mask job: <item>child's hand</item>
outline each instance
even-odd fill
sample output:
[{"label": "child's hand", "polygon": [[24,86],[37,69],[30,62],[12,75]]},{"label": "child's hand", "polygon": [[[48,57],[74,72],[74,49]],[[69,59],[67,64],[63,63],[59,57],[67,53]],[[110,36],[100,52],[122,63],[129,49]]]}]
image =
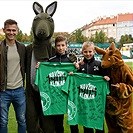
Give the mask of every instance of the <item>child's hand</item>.
[{"label": "child's hand", "polygon": [[36,66],[35,67],[36,69],[39,68],[40,64],[40,62],[37,62]]},{"label": "child's hand", "polygon": [[78,62],[80,65],[84,65],[84,58],[83,58]]},{"label": "child's hand", "polygon": [[104,78],[107,82],[108,81],[111,79],[107,76],[104,76]]},{"label": "child's hand", "polygon": [[75,62],[73,63],[78,70],[80,68],[78,63]]},{"label": "child's hand", "polygon": [[68,75],[73,75],[74,73],[73,72],[69,72]]},{"label": "child's hand", "polygon": [[116,83],[118,84],[111,84],[111,86],[113,86],[117,88],[120,88],[120,84]]}]

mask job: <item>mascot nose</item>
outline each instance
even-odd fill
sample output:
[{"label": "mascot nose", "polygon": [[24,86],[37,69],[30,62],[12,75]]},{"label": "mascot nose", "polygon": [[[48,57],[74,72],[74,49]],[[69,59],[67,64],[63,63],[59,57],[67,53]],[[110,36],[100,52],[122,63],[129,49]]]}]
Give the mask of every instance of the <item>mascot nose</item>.
[{"label": "mascot nose", "polygon": [[39,34],[44,35],[45,34],[44,30],[41,30],[40,29]]},{"label": "mascot nose", "polygon": [[104,65],[101,65],[102,68],[104,68]]}]

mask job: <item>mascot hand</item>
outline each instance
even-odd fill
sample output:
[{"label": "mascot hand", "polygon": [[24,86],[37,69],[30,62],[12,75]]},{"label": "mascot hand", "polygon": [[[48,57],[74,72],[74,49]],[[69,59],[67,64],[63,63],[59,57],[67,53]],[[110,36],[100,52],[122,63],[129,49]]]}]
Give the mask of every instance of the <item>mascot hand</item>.
[{"label": "mascot hand", "polygon": [[75,54],[73,53],[69,53],[69,60],[72,62],[77,62],[77,58]]},{"label": "mascot hand", "polygon": [[106,112],[111,115],[118,115],[121,111],[121,102],[120,104],[119,100],[117,100],[114,98],[110,96],[107,96],[107,101],[106,108]]}]

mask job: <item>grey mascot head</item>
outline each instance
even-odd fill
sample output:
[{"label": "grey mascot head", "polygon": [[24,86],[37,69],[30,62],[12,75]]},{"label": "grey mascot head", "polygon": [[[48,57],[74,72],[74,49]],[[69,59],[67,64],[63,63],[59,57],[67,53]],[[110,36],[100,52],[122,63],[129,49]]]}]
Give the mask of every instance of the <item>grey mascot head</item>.
[{"label": "grey mascot head", "polygon": [[56,10],[57,6],[57,2],[55,2],[57,1],[53,2],[49,5],[46,8],[44,13],[43,7],[37,2],[34,2],[33,5],[33,9],[36,15],[33,21],[32,25],[32,29],[34,37],[33,42],[33,49],[35,54],[35,58],[38,60],[44,60],[51,57],[53,55],[53,51],[51,50],[53,50],[52,46],[50,42],[50,40],[54,32],[54,21],[52,17],[54,14]]}]

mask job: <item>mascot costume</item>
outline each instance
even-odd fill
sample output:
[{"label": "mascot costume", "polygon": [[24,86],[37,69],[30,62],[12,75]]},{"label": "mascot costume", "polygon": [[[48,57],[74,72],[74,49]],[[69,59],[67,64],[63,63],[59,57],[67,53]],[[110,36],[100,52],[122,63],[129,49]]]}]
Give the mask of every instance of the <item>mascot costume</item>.
[{"label": "mascot costume", "polygon": [[[50,40],[54,32],[54,21],[52,17],[54,14],[56,10],[57,6],[57,2],[56,1],[47,6],[45,11],[44,13],[43,8],[38,2],[34,2],[33,5],[33,9],[36,15],[33,21],[32,25],[33,37],[34,35],[33,43],[27,46],[27,60],[26,69],[27,67],[26,74],[26,100],[27,98],[26,105],[27,105],[26,114],[27,132],[30,133],[41,133],[43,130],[43,133],[47,133],[45,131],[45,124],[43,123],[44,121],[47,122],[47,118],[44,117],[42,112],[41,103],[39,92],[37,86],[34,85],[35,75],[36,70],[35,67],[36,63],[42,61],[46,61],[52,56],[55,54],[55,50],[51,43],[50,44]],[[49,127],[50,129],[50,124]]]},{"label": "mascot costume", "polygon": [[[27,132],[30,133],[42,133],[40,132],[47,133],[53,133],[53,130],[51,126],[52,122],[48,116],[43,116],[41,101],[38,88],[34,83],[35,79],[35,75],[36,71],[35,67],[37,63],[37,62],[46,61],[56,53],[55,49],[50,42],[52,36],[54,32],[54,21],[52,17],[54,14],[56,10],[57,6],[57,2],[55,1],[46,7],[45,11],[44,13],[43,8],[38,2],[34,2],[33,5],[33,9],[36,15],[33,21],[32,25],[32,29],[34,38],[33,39],[33,43],[29,45],[26,47],[27,51],[26,60],[26,104],[26,114]],[[69,54],[69,59],[73,62],[77,60],[77,57],[72,53]]]},{"label": "mascot costume", "polygon": [[122,56],[119,50],[120,49],[117,49],[114,43],[111,43],[109,47],[105,50],[101,49],[102,48],[95,47],[96,52],[103,55],[101,64],[103,68],[106,68],[107,70],[108,75],[110,78],[110,94],[111,95],[107,96],[106,110],[106,116],[105,114],[106,121],[108,128],[108,132],[111,133],[133,133],[133,109],[132,111],[133,106],[132,101],[133,83],[133,73],[131,69],[125,64],[122,58]]}]

